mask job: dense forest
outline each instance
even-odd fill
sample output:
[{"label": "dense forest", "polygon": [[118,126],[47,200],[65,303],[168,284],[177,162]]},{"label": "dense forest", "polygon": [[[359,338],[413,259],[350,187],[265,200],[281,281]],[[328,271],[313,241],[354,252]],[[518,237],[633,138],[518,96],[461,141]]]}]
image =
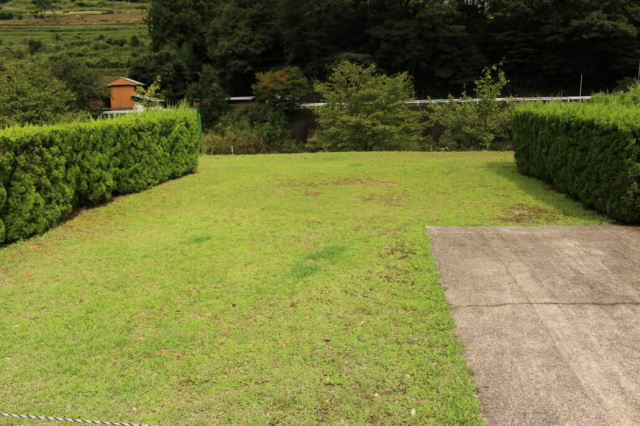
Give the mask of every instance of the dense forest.
[{"label": "dense forest", "polygon": [[[383,71],[390,74],[407,71],[413,79],[417,97],[437,97],[456,94],[473,83],[485,66],[501,62],[510,81],[509,92],[515,95],[548,94],[578,95],[582,75],[584,84],[583,93],[615,89],[623,80],[637,77],[640,58],[640,4],[634,0],[379,0],[151,0],[148,13],[148,27],[152,42],[151,50],[131,64],[130,77],[149,83],[159,73],[169,100],[176,100],[187,96],[188,92],[202,94],[209,87],[221,87],[230,95],[250,95],[256,72],[296,65],[310,78],[325,79],[336,64],[345,59],[368,65],[374,63]],[[208,81],[205,88],[199,83],[203,77]]]}]

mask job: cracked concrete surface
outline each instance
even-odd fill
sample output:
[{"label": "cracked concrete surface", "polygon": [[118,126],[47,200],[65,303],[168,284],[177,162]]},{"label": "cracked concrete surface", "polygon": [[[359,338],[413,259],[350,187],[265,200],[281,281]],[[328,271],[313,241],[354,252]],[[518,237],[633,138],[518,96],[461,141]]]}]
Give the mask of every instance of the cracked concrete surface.
[{"label": "cracked concrete surface", "polygon": [[465,346],[465,358],[473,371],[486,421],[490,425],[640,425],[640,230],[620,226],[499,226],[495,227],[427,227],[435,259],[456,325],[456,331]]}]

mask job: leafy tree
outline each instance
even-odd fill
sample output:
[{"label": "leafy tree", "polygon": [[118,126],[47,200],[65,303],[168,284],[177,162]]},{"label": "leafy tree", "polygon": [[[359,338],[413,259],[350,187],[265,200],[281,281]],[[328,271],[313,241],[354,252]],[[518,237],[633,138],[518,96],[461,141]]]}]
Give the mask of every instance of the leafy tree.
[{"label": "leafy tree", "polygon": [[34,55],[34,54],[39,52],[43,49],[44,45],[44,44],[41,40],[29,39],[28,38],[27,43],[27,44],[29,52],[30,55]]},{"label": "leafy tree", "polygon": [[128,74],[131,78],[149,85],[160,75],[162,84],[161,88],[165,98],[169,102],[174,103],[184,98],[186,94],[187,86],[191,80],[189,73],[185,64],[181,61],[176,52],[168,49],[163,50],[138,57],[130,66]]},{"label": "leafy tree", "polygon": [[267,152],[276,153],[281,153],[292,152],[291,137],[290,133],[287,127],[287,117],[283,109],[275,108],[267,104],[258,103],[250,105],[247,109],[247,114],[251,127],[263,142]]},{"label": "leafy tree", "polygon": [[141,81],[149,83],[159,73],[162,77],[163,90],[169,102],[176,102],[185,97],[187,88],[191,84],[196,82],[203,65],[208,62],[205,35],[214,12],[225,0],[152,0],[148,9],[147,21],[153,54],[137,59],[130,64],[130,75],[134,78],[138,77]]},{"label": "leafy tree", "polygon": [[367,44],[369,37],[367,30],[368,21],[366,11],[371,5],[356,1],[334,0],[317,1],[313,0],[279,0],[276,7],[276,26],[282,41],[283,54],[287,64],[300,64],[307,75],[311,75],[317,78],[324,78],[330,73],[332,68],[340,62],[332,63],[337,56],[344,53],[357,53]]},{"label": "leafy tree", "polygon": [[477,42],[468,32],[456,7],[460,2],[426,1],[407,1],[385,0],[377,3],[372,13],[372,25],[369,31],[371,35],[371,52],[377,64],[389,72],[410,71],[419,90],[425,94],[443,96],[452,91],[459,91],[465,84],[473,82],[475,76],[473,71],[481,67],[485,62],[477,47]]},{"label": "leafy tree", "polygon": [[257,82],[252,87],[253,93],[259,101],[264,102],[272,106],[287,109],[293,109],[298,102],[310,94],[311,88],[307,79],[299,67],[288,67],[281,69],[272,71],[256,73]]},{"label": "leafy tree", "polygon": [[585,78],[585,93],[590,89],[612,87],[615,82],[637,71],[638,59],[640,55],[640,41],[638,37],[640,26],[640,4],[631,0],[587,0],[575,1],[553,0],[542,1],[534,0],[491,0],[491,8],[487,15],[486,30],[488,35],[485,50],[493,61],[505,60],[505,71],[509,74],[514,86],[528,92],[535,90],[556,93],[562,91],[576,94],[581,73]]},{"label": "leafy tree", "polygon": [[157,107],[159,102],[164,100],[164,96],[161,90],[161,76],[157,75],[152,84],[145,88],[141,86],[137,86],[135,90],[135,94],[140,98],[140,102],[145,108],[149,109]]},{"label": "leafy tree", "polygon": [[39,124],[55,122],[63,114],[69,111],[74,100],[73,93],[59,80],[52,75],[48,67],[42,64],[34,63],[19,64],[11,63],[0,74],[0,127],[16,124]]},{"label": "leafy tree", "polygon": [[187,92],[187,97],[191,100],[198,100],[203,126],[207,128],[213,127],[219,119],[228,109],[228,105],[226,99],[227,96],[219,83],[217,74],[213,67],[209,65],[204,65],[202,71],[199,75],[198,82],[190,85]]},{"label": "leafy tree", "polygon": [[53,0],[32,0],[32,3],[38,12],[42,12],[43,13],[47,11],[48,10],[52,10],[53,4]]},{"label": "leafy tree", "polygon": [[499,104],[496,100],[501,94],[508,81],[500,64],[485,68],[480,76],[475,82],[475,91],[476,101],[463,92],[460,103],[451,96],[448,103],[433,106],[433,111],[427,111],[427,120],[433,128],[444,130],[431,135],[432,141],[431,149],[448,150],[507,149],[511,149],[511,109],[509,105]]},{"label": "leafy tree", "polygon": [[185,44],[191,45],[195,52],[207,52],[204,43],[204,36],[208,23],[211,18],[211,10],[218,5],[221,1],[193,0],[151,0],[147,17],[147,23],[152,42],[153,51],[159,51],[167,47],[176,49]]},{"label": "leafy tree", "polygon": [[378,73],[375,66],[365,67],[346,61],[336,67],[328,82],[315,84],[315,89],[324,98],[326,105],[316,110],[322,130],[321,139],[328,150],[359,150],[364,151],[394,149],[409,149],[414,147],[419,135],[419,113],[410,109],[404,102],[411,98],[411,80],[406,72],[391,77]]},{"label": "leafy tree", "polygon": [[222,116],[204,142],[206,153],[242,154],[275,153],[293,152],[294,148],[287,127],[287,119],[283,110],[271,107],[263,103],[254,103],[242,108],[235,109]]},{"label": "leafy tree", "polygon": [[131,47],[139,47],[141,43],[138,37],[135,34],[131,36],[129,43]]},{"label": "leafy tree", "polygon": [[256,69],[267,69],[282,63],[284,58],[280,46],[279,33],[275,23],[275,13],[272,0],[233,0],[225,3],[219,7],[209,25],[206,37],[209,59],[222,72],[224,87],[231,93],[246,93],[250,90]]},{"label": "leafy tree", "polygon": [[67,55],[65,55],[50,63],[52,74],[66,85],[75,95],[74,105],[76,109],[84,110],[88,110],[92,109],[92,101],[102,99],[107,96],[106,89],[100,82],[98,75],[93,69],[90,69],[82,59]]},{"label": "leafy tree", "polygon": [[[636,0],[497,0],[472,2],[432,0],[224,0],[150,0],[148,22],[154,53],[168,52],[176,57],[154,63],[155,69],[147,72],[154,76],[160,72],[169,97],[175,99],[184,96],[187,85],[196,82],[204,64],[213,65],[221,78],[220,83],[229,94],[247,94],[253,84],[255,72],[298,65],[306,75],[323,79],[341,59],[355,59],[364,63],[375,63],[388,74],[409,71],[420,96],[439,96],[458,91],[475,79],[475,71],[484,64],[504,61],[513,88],[527,94],[577,90],[580,74],[585,76],[585,94],[594,89],[612,88],[619,79],[635,75],[640,54],[640,6]],[[172,76],[156,68],[172,67]],[[144,62],[135,60],[135,67],[145,67]]]}]

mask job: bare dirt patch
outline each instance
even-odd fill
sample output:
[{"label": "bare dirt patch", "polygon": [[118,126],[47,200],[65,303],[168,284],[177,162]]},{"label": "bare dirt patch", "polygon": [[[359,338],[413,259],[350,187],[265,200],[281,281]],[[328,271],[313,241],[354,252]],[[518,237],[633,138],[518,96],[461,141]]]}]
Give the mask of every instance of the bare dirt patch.
[{"label": "bare dirt patch", "polygon": [[[297,195],[308,197],[320,197],[323,193],[322,188],[327,188],[333,186],[353,186],[376,187],[392,187],[398,184],[394,182],[378,181],[371,179],[365,179],[356,178],[352,179],[343,179],[328,181],[315,181],[285,180],[278,183],[278,187],[293,188]],[[380,195],[372,195],[364,197],[359,197],[360,201],[367,202],[373,202],[384,205],[392,206],[396,206],[401,204],[405,197],[403,195],[389,194],[384,194]]]},{"label": "bare dirt patch", "polygon": [[376,186],[389,187],[397,185],[392,182],[376,181],[372,179],[341,179],[330,183],[334,185],[338,186],[349,185]]},{"label": "bare dirt patch", "polygon": [[284,180],[280,182],[278,186],[283,187],[315,187],[332,185],[337,186],[345,186],[354,185],[378,187],[392,187],[398,184],[394,182],[377,181],[372,179],[363,179],[357,178],[349,179],[348,178],[330,181],[312,181],[304,182],[297,180]]},{"label": "bare dirt patch", "polygon": [[379,195],[372,195],[365,197],[360,197],[360,201],[368,203],[374,203],[382,205],[393,206],[398,206],[402,204],[406,197],[402,195],[392,194],[383,194]]},{"label": "bare dirt patch", "polygon": [[511,222],[527,224],[528,223],[533,224],[542,223],[557,218],[559,214],[557,212],[540,207],[530,207],[522,204],[518,204],[504,211],[505,216],[500,218],[500,222]]}]

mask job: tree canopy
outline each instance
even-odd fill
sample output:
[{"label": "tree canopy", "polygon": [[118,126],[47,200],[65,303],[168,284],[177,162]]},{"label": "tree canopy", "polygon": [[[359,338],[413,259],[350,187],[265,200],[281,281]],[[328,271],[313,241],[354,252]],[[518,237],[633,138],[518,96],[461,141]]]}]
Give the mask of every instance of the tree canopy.
[{"label": "tree canopy", "polygon": [[164,78],[164,84],[175,86],[172,93],[183,94],[188,84],[196,82],[205,64],[213,67],[219,77],[220,83],[231,96],[249,94],[255,73],[292,66],[298,66],[308,78],[325,79],[341,60],[347,58],[366,64],[376,63],[382,71],[392,74],[406,71],[412,76],[417,94],[422,97],[458,93],[471,84],[486,65],[502,61],[511,81],[509,89],[514,94],[577,94],[580,75],[584,75],[585,91],[612,89],[623,77],[636,77],[640,55],[640,6],[636,0],[499,0],[466,2],[461,0],[268,0],[151,0],[148,21],[154,52],[172,51],[176,60],[171,62],[174,69],[184,68],[174,79]]},{"label": "tree canopy", "polygon": [[37,10],[38,11],[43,13],[47,11],[48,10],[52,10],[53,4],[53,0],[32,0],[32,2],[31,2],[33,5]]},{"label": "tree canopy", "polygon": [[260,72],[256,73],[256,82],[252,87],[253,92],[258,100],[276,107],[280,107],[284,109],[293,109],[296,103],[301,101],[309,95],[311,89],[307,79],[299,67],[285,67],[287,68],[266,72]]},{"label": "tree canopy", "polygon": [[49,68],[42,64],[36,63],[28,63],[24,64],[10,63],[0,74],[0,128],[16,124],[43,124],[55,121],[56,117],[71,110],[75,98],[73,93],[59,80],[54,77]]},{"label": "tree canopy", "polygon": [[487,32],[484,50],[488,56],[497,61],[504,58],[505,70],[514,85],[532,91],[544,88],[574,93],[579,84],[580,76],[584,75],[587,90],[601,90],[614,87],[617,81],[637,73],[640,56],[640,40],[637,33],[640,28],[640,4],[631,0],[585,0],[575,1],[553,0],[544,1],[530,0],[496,0],[491,2],[492,8],[489,12],[490,21],[486,23]]},{"label": "tree canopy", "polygon": [[106,88],[101,82],[95,70],[89,68],[82,59],[66,55],[51,61],[50,66],[53,76],[65,84],[66,87],[74,93],[74,106],[76,109],[87,110],[91,109],[94,101],[104,99],[107,95]]},{"label": "tree canopy", "polygon": [[405,103],[411,96],[411,81],[406,73],[390,76],[379,73],[374,65],[367,67],[345,61],[336,67],[326,83],[316,83],[316,90],[321,94],[326,105],[317,109],[318,121],[323,128],[321,138],[325,148],[331,150],[357,150],[364,151],[397,149],[401,150],[410,148],[416,143],[419,136],[419,113],[409,108]]}]

